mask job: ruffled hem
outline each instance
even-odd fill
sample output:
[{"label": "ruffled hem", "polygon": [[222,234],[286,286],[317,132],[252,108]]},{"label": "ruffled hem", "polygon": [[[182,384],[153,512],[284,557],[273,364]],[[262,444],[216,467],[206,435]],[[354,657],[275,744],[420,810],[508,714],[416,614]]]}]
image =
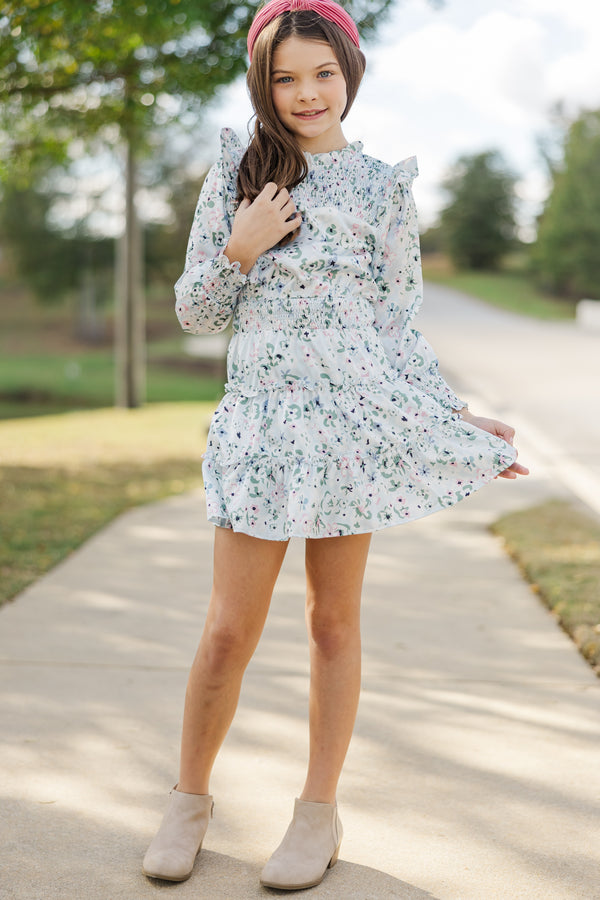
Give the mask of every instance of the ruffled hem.
[{"label": "ruffled hem", "polygon": [[461,501],[493,479],[514,462],[517,453],[505,442],[483,432],[475,438],[482,444],[469,455],[442,453],[435,462],[415,458],[411,449],[366,453],[336,459],[284,458],[266,455],[224,464],[209,453],[205,455],[203,467],[208,519],[214,524],[268,540],[286,540],[292,537],[319,538],[371,532],[423,517]]},{"label": "ruffled hem", "polygon": [[296,383],[276,391],[237,391],[227,393],[215,411],[209,432],[206,456],[214,458],[223,466],[242,464],[251,465],[254,460],[268,457],[280,462],[300,459],[318,464],[323,460],[372,459],[399,453],[431,467],[437,465],[440,453],[450,448],[451,453],[468,457],[482,448],[489,456],[490,450],[488,439],[498,440],[467,424],[455,413],[415,386],[382,376],[366,382],[348,382],[319,390]]}]

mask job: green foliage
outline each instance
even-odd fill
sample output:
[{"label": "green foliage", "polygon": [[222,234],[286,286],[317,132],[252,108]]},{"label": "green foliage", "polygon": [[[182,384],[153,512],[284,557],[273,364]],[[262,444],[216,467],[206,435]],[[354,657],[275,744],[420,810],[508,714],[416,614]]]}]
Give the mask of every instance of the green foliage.
[{"label": "green foliage", "polygon": [[167,224],[156,224],[147,226],[144,235],[144,245],[147,282],[174,283],[181,273],[183,267],[187,242],[199,193],[204,179],[191,179],[183,177],[176,178],[174,173],[165,173],[165,181],[171,184],[170,204],[176,212],[174,222]]},{"label": "green foliage", "polygon": [[[15,244],[16,264],[40,297],[47,300],[87,280],[95,285],[107,285],[104,273],[107,249],[103,243],[90,241],[83,221],[77,235],[69,235],[69,241],[47,227],[46,221],[53,194],[51,164],[62,165],[64,175],[73,153],[73,139],[81,138],[88,149],[93,142],[112,151],[126,141],[133,146],[137,159],[146,152],[146,166],[161,169],[169,123],[196,129],[200,110],[222,86],[243,73],[246,67],[246,33],[259,3],[222,0],[96,0],[85,4],[78,0],[8,0],[0,13],[0,180],[11,185],[4,197],[5,214],[0,225],[5,240]],[[174,227],[161,230],[152,227],[147,237],[153,253],[153,276],[178,277],[186,242]],[[364,33],[372,32],[393,0],[357,0],[347,5]],[[187,227],[192,220],[187,207],[197,199],[197,189],[171,198]],[[171,174],[178,152],[170,148]],[[168,250],[175,250],[176,266],[167,258]],[[33,182],[37,189],[28,194],[25,188]],[[37,188],[43,180],[46,192]]]},{"label": "green foliage", "polygon": [[420,248],[423,255],[443,253],[445,243],[443,230],[440,224],[430,227],[425,231],[420,234]]},{"label": "green foliage", "polygon": [[496,151],[488,151],[479,154],[460,157],[443,186],[450,198],[450,202],[442,212],[441,223],[447,249],[452,260],[458,268],[481,269],[494,269],[498,266],[503,256],[513,248],[515,223],[514,214],[514,190],[515,176],[508,171],[501,155]]},{"label": "green foliage", "polygon": [[[25,177],[35,162],[50,155],[65,160],[67,143],[75,135],[91,136],[113,126],[112,141],[125,134],[139,149],[143,138],[154,128],[163,128],[172,120],[180,121],[215,95],[217,89],[243,73],[246,67],[246,34],[259,3],[223,0],[51,0],[5,0],[0,15],[0,156]],[[364,33],[372,31],[393,0],[358,0],[346,4]]]},{"label": "green foliage", "polygon": [[67,236],[48,227],[47,217],[53,196],[38,189],[8,185],[4,189],[0,212],[0,239],[3,245],[11,247],[15,265],[21,277],[33,290],[39,299],[45,301],[61,301],[71,291],[81,288],[84,272],[93,277],[96,293],[101,293],[100,300],[106,300],[111,280],[114,252],[114,241],[107,239],[93,239],[80,235]]},{"label": "green foliage", "polygon": [[559,293],[579,298],[587,296],[596,299],[600,298],[600,110],[584,112],[569,128],[564,139],[564,159],[561,165],[555,166],[552,175],[552,188],[539,222],[538,236],[533,251],[533,261],[542,283]]},{"label": "green foliage", "polygon": [[208,3],[191,0],[96,0],[87,4],[77,0],[32,0],[4,3],[4,13],[0,20],[0,90],[6,140],[13,164],[18,160],[30,166],[36,145],[43,155],[64,153],[64,144],[75,134],[90,136],[109,125],[116,125],[121,134],[135,135],[138,147],[142,135],[154,126],[161,127],[214,95],[216,89],[244,71],[245,33],[251,11],[248,5],[218,0]]}]

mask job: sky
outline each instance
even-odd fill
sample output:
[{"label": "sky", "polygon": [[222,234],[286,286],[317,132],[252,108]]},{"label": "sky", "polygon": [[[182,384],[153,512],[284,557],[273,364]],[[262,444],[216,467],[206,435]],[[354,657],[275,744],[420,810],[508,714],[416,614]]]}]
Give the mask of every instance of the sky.
[{"label": "sky", "polygon": [[[391,164],[416,154],[420,172],[414,190],[422,229],[434,223],[445,198],[439,185],[458,156],[498,148],[518,178],[519,218],[523,238],[533,237],[532,224],[548,192],[547,171],[536,143],[539,136],[549,132],[551,108],[560,100],[573,117],[583,108],[600,108],[600,4],[592,0],[446,0],[440,9],[423,0],[397,0],[392,16],[380,28],[376,39],[363,44],[368,70],[354,105],[343,126],[348,141],[363,140],[364,151]],[[219,128],[231,126],[245,142],[247,135],[247,124],[252,112],[243,78],[223,91],[209,113],[203,133],[212,134],[203,151],[207,163],[217,156]]]}]

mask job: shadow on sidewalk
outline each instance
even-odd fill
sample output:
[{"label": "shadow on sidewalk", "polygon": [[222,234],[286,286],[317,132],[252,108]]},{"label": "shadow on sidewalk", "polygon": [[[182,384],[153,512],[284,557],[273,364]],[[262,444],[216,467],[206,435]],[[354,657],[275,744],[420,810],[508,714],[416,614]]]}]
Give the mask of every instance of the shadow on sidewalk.
[{"label": "shadow on sidewalk", "polygon": [[[141,860],[174,782],[185,682],[205,612],[210,585],[211,532],[203,524],[194,500],[186,498],[128,513],[1,613],[0,664],[3,709],[0,754],[0,899],[13,900],[145,900],[167,890],[180,900],[248,900],[284,895],[258,887],[260,864],[279,842],[304,773],[307,744],[308,656],[303,618],[304,580],[302,546],[290,547],[263,639],[245,677],[240,707],[215,768],[216,815],[192,880],[177,886],[147,880],[141,874]],[[596,897],[600,844],[596,841],[600,699],[596,680],[477,520],[475,506],[468,515],[458,512],[375,538],[364,592],[364,695],[338,798],[345,830],[343,855],[378,868],[342,861],[306,896],[342,900],[436,900],[418,885],[425,885],[448,898],[498,898],[508,882],[513,897]]]},{"label": "shadow on sidewalk", "polygon": [[[342,898],[346,900],[420,900],[436,900],[433,894],[372,868],[341,860],[328,872],[320,885],[306,890],[291,892],[262,887],[259,883],[260,870],[255,866],[225,855],[204,850],[192,878],[198,877],[197,885],[208,888],[209,880],[214,884],[207,895],[216,900],[245,900],[292,897],[329,898]],[[239,893],[235,893],[234,882]]]},{"label": "shadow on sidewalk", "polygon": [[261,865],[229,855],[204,849],[197,859],[191,878],[182,884],[146,878],[141,872],[141,862],[146,845],[138,833],[123,821],[101,823],[94,819],[94,811],[66,810],[57,804],[25,802],[2,798],[3,822],[12,822],[10,832],[2,835],[2,880],[0,896],[4,900],[134,900],[149,900],[158,895],[168,895],[179,900],[200,900],[265,900],[269,897],[309,896],[316,899],[330,897],[357,900],[437,900],[432,894],[375,869],[340,860],[316,888],[292,893],[264,888],[259,883]]}]

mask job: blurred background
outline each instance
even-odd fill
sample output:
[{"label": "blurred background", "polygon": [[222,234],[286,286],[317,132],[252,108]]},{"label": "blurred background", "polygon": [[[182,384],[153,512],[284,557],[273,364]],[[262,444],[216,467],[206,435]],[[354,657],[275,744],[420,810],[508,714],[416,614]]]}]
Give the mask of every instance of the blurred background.
[{"label": "blurred background", "polygon": [[[203,177],[217,155],[219,129],[229,125],[246,141],[251,112],[245,86],[247,28],[259,4],[218,0],[33,0],[3,3],[0,17],[0,484],[4,530],[0,564],[7,597],[124,506],[196,485],[207,421],[223,390],[225,340],[185,338],[174,315],[173,284],[183,268],[187,238]],[[586,0],[356,0],[344,4],[360,24],[368,71],[344,130],[349,141],[363,140],[365,152],[392,163],[417,154],[421,173],[415,186],[426,278],[539,321],[573,321],[580,301],[600,299],[600,11]],[[54,544],[57,521],[72,523],[81,520],[60,550]]]},{"label": "blurred background", "polygon": [[[217,155],[219,128],[230,125],[245,141],[251,116],[245,85],[245,33],[257,3],[205,3],[168,0],[127,4],[112,0],[89,3],[40,2],[8,3],[0,20],[1,161],[0,266],[0,414],[2,418],[118,404],[133,407],[146,401],[217,400],[223,380],[222,341],[185,342],[174,317],[172,285],[181,271],[194,207],[204,174]],[[555,0],[446,0],[442,3],[424,0],[366,1],[348,5],[361,22],[369,71],[344,129],[349,140],[362,139],[366,152],[392,162],[417,153],[421,171],[415,190],[420,215],[426,276],[462,287],[490,301],[548,317],[574,316],[576,300],[600,297],[600,30],[591,20],[600,14],[581,0],[563,4]]]}]

